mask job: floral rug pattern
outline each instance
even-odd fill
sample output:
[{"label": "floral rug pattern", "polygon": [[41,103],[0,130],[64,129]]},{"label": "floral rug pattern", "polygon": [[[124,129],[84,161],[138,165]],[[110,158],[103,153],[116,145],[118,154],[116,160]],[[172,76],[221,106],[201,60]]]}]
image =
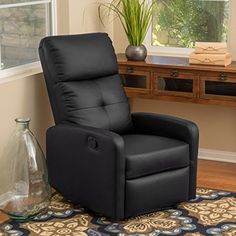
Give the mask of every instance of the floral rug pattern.
[{"label": "floral rug pattern", "polygon": [[24,223],[18,223],[10,221],[0,226],[0,236],[20,236],[24,235],[39,236],[106,236],[110,235],[127,236],[155,236],[174,235],[197,236],[236,236],[236,193],[226,192],[202,188],[198,188],[196,199],[186,203],[182,203],[176,208],[163,211],[159,211],[152,213],[136,217],[125,221],[111,222],[104,217],[95,216],[90,214],[84,209],[78,206],[74,206],[70,203],[64,200],[60,194],[55,193],[53,197],[47,213],[37,217],[32,221]]}]

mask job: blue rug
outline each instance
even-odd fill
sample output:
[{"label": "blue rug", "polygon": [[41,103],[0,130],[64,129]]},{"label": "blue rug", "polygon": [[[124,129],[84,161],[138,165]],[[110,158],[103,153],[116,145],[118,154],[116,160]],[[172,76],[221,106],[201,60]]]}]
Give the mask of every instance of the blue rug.
[{"label": "blue rug", "polygon": [[129,236],[147,235],[150,236],[172,235],[199,236],[203,235],[216,236],[236,236],[236,193],[233,193],[202,188],[198,188],[196,198],[190,202],[180,204],[177,208],[152,213],[133,218],[126,221],[111,222],[105,218],[92,215],[82,208],[78,206],[74,206],[68,202],[64,200],[60,194],[56,193],[52,196],[52,201],[47,213],[39,216],[32,221],[25,223],[17,223],[10,221],[0,226],[0,236],[10,235],[15,236],[27,235],[38,236],[87,236],[85,235],[94,236],[110,235]]}]

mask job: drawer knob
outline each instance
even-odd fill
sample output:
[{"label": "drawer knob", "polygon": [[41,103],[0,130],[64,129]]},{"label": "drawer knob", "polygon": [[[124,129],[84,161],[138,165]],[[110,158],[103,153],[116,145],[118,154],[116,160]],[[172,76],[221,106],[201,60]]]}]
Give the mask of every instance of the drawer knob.
[{"label": "drawer knob", "polygon": [[133,73],[134,72],[133,67],[127,67],[127,73]]},{"label": "drawer knob", "polygon": [[226,81],[227,79],[227,75],[225,74],[220,74],[219,79],[221,81]]},{"label": "drawer knob", "polygon": [[172,77],[178,77],[179,76],[179,72],[177,70],[173,70],[173,72],[172,70],[170,74],[171,76]]}]

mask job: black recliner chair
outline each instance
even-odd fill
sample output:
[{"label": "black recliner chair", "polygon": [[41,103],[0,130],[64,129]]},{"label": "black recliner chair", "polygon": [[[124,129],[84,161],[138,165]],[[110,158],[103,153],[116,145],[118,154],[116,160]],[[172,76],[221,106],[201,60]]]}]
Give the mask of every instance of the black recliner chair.
[{"label": "black recliner chair", "polygon": [[195,198],[198,145],[198,128],[194,123],[181,119],[163,115],[144,113],[130,113],[128,101],[119,76],[117,62],[111,40],[105,33],[95,33],[91,34],[47,37],[40,42],[39,52],[56,125],[47,130],[47,163],[51,185],[66,198],[91,210],[113,219],[121,219],[173,206],[183,201]]}]

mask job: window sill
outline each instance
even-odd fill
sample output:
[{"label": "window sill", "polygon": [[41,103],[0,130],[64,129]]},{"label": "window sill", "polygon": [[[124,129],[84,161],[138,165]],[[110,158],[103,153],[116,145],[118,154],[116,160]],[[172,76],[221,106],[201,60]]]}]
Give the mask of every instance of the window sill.
[{"label": "window sill", "polygon": [[15,67],[13,68],[0,71],[0,84],[6,83],[20,79],[34,75],[42,73],[42,69],[39,61],[34,63],[31,63],[26,65]]}]

